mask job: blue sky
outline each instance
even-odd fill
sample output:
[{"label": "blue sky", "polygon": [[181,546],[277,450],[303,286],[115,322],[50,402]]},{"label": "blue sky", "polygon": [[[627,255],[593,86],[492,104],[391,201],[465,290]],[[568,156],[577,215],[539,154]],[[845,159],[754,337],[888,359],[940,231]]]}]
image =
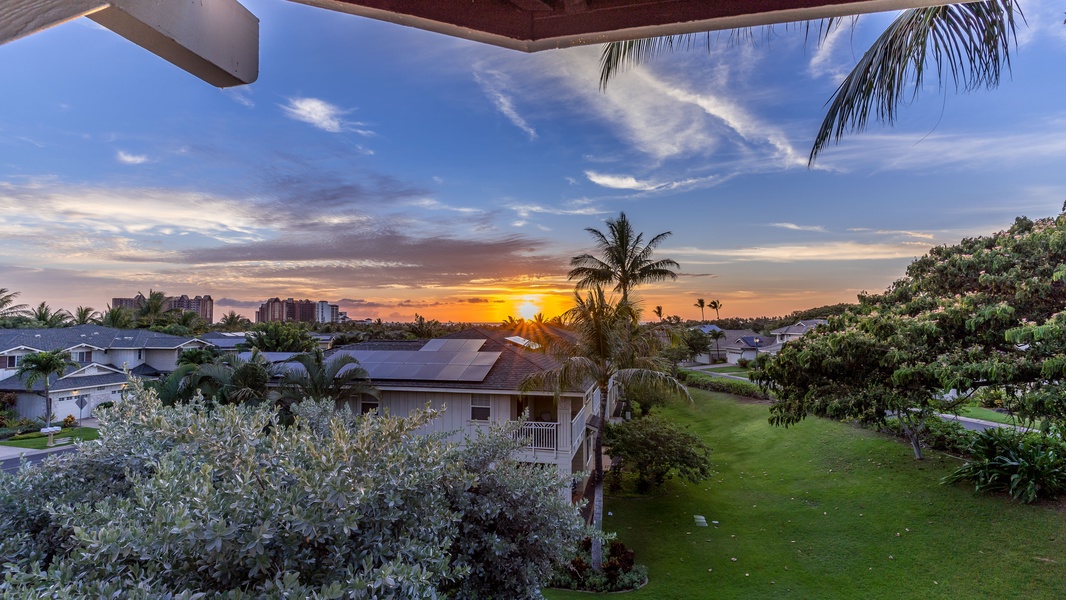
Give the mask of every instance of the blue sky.
[{"label": "blue sky", "polygon": [[863,290],[880,292],[931,246],[1003,229],[1018,215],[1057,215],[1066,199],[1066,74],[1066,34],[1060,3],[1027,1],[1011,78],[995,91],[939,95],[933,79],[895,126],[848,137],[808,170],[805,159],[826,102],[839,80],[892,15],[866,16],[821,47],[782,26],[745,44],[714,43],[623,74],[603,94],[598,88],[598,47],[525,54],[277,0],[244,0],[261,21],[260,78],[251,86],[219,91],[84,18],[0,47],[0,286],[21,292],[20,301],[70,309],[82,304],[102,308],[113,298],[151,289],[214,296],[216,316],[231,309],[250,315],[265,298],[277,296],[336,301],[353,317],[490,321],[540,308],[550,316],[565,309],[573,292],[565,277],[569,257],[590,249],[585,227],[603,228],[603,220],[624,211],[647,235],[673,231],[657,256],[677,259],[683,277],[640,290],[646,308],[697,319],[696,298],[723,302],[722,316],[771,315],[848,300]]}]

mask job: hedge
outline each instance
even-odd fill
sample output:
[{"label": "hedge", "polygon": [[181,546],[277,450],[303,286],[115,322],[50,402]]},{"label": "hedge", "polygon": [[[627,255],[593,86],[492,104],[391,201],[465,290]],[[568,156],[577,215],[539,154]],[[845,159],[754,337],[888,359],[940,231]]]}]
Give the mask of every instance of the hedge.
[{"label": "hedge", "polygon": [[709,391],[725,393],[745,397],[764,400],[770,400],[771,396],[756,384],[732,378],[714,376],[696,371],[681,369],[679,378],[688,386]]}]

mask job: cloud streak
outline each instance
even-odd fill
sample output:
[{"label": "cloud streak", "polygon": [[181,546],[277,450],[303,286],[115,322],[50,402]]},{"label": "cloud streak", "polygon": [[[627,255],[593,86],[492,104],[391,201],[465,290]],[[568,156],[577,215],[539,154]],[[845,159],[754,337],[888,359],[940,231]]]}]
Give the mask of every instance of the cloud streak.
[{"label": "cloud streak", "polygon": [[345,120],[344,116],[350,112],[321,99],[309,97],[290,98],[287,104],[280,105],[285,115],[292,119],[309,124],[326,132],[335,133],[350,131],[366,136],[372,135],[373,132],[362,128],[364,124]]},{"label": "cloud streak", "polygon": [[527,120],[520,115],[516,107],[512,96],[508,91],[510,80],[504,73],[493,70],[474,72],[474,78],[494,107],[516,127],[527,135],[531,141],[537,140],[538,135],[536,129],[529,124]]}]

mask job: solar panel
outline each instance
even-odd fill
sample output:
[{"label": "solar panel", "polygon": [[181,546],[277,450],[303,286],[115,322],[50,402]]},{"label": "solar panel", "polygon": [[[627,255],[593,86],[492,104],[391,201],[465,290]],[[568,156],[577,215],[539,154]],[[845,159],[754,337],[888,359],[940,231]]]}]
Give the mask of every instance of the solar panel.
[{"label": "solar panel", "polygon": [[438,381],[456,381],[460,379],[468,366],[466,365],[449,365],[443,368],[437,378]]},{"label": "solar panel", "polygon": [[372,368],[367,368],[371,379],[387,379],[403,365],[396,363],[375,363]]},{"label": "solar panel", "polygon": [[483,366],[485,365],[492,366],[499,357],[501,353],[497,352],[478,352],[471,362],[471,365],[479,365]]},{"label": "solar panel", "polygon": [[445,343],[451,340],[438,339],[430,339],[421,349],[421,351],[436,351],[442,349]]},{"label": "solar panel", "polygon": [[395,371],[389,375],[388,379],[414,379],[419,370],[424,365],[420,364],[408,364],[406,363],[398,365]]},{"label": "solar panel", "polygon": [[493,365],[472,365],[467,367],[460,378],[461,381],[465,381],[478,382],[483,381],[491,369]]},{"label": "solar panel", "polygon": [[451,351],[445,351],[441,351],[433,352],[427,361],[428,364],[449,364],[452,360],[456,356],[457,352]]},{"label": "solar panel", "polygon": [[462,351],[456,352],[450,363],[453,365],[468,365],[473,363],[479,352]]},{"label": "solar panel", "polygon": [[413,379],[424,380],[436,380],[440,374],[447,365],[445,364],[425,364],[416,373]]}]

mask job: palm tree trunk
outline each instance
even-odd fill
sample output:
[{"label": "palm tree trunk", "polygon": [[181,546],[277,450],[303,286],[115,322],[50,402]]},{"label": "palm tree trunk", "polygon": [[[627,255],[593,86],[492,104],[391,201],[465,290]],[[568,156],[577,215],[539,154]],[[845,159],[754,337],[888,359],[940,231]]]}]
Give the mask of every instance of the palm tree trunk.
[{"label": "palm tree trunk", "polygon": [[52,420],[50,390],[49,385],[47,380],[49,375],[47,373],[45,376],[45,391],[46,413],[46,420],[45,427],[50,428]]},{"label": "palm tree trunk", "polygon": [[[609,385],[600,385],[599,411],[601,419],[594,435],[593,450],[594,454],[593,489],[593,528],[598,533],[603,531],[603,430],[607,422],[607,414]],[[599,573],[602,569],[603,553],[601,537],[597,536],[591,540],[590,556],[593,570]]]}]

